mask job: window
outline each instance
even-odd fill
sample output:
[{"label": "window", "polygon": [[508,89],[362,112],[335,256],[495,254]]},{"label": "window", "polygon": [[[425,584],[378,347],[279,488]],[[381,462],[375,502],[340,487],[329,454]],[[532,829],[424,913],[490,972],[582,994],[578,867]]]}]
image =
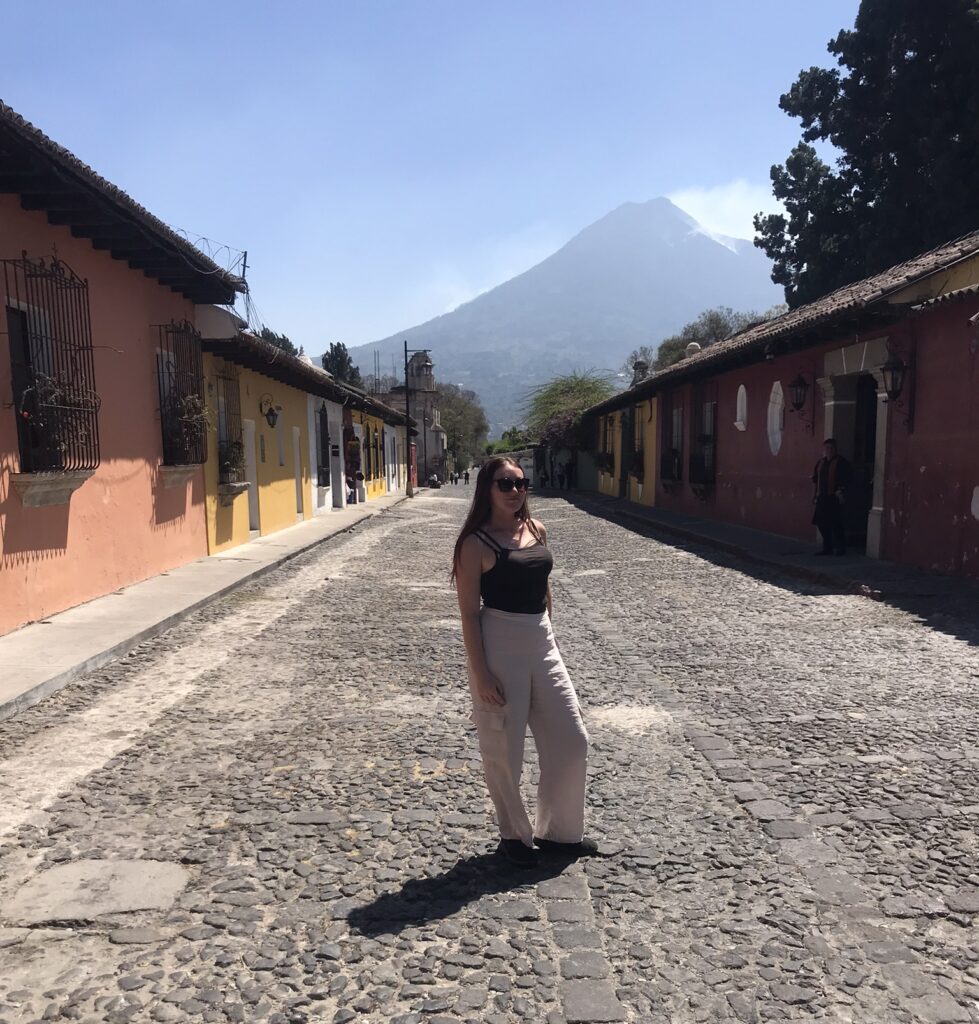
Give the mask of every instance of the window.
[{"label": "window", "polygon": [[87,284],[57,259],[30,260],[26,255],[19,260],[3,260],[6,322],[10,346],[12,390],[17,426],[20,468],[21,473],[58,472],[93,470],[100,464],[98,416],[101,401],[95,390],[94,357],[90,324]]},{"label": "window", "polygon": [[737,394],[735,427],[740,431],[746,431],[748,422],[747,401],[747,393],[744,384],[738,386]]},{"label": "window", "polygon": [[631,424],[631,447],[629,473],[641,481],[644,473],[643,428],[643,405],[638,405],[630,408]]},{"label": "window", "polygon": [[682,392],[673,392],[663,396],[663,439],[660,466],[660,476],[662,480],[670,482],[680,481],[682,477],[683,447],[683,417]]},{"label": "window", "polygon": [[277,445],[278,465],[282,467],[286,466],[286,462],[283,419],[280,413],[276,423],[275,429]]},{"label": "window", "polygon": [[365,435],[363,449],[364,466],[363,471],[365,480],[369,481],[373,479],[373,456],[370,426],[365,427]]},{"label": "window", "polygon": [[325,402],[321,405],[318,415],[318,420],[316,434],[317,486],[321,488],[329,488],[331,484],[330,461],[331,445],[327,407]]},{"label": "window", "polygon": [[694,399],[695,405],[700,411],[699,431],[693,440],[690,458],[689,479],[693,487],[702,491],[712,486],[715,482],[716,464],[716,431],[717,403],[707,396],[705,390],[698,390]]},{"label": "window", "polygon": [[240,389],[237,368],[232,364],[227,364],[216,376],[218,411],[217,433],[218,437],[218,484],[242,483],[245,479],[245,467],[240,408]]},{"label": "window", "polygon": [[599,471],[606,474],[611,474],[614,470],[614,444],[613,440],[614,422],[614,415],[606,414],[599,419],[599,447],[595,461]]},{"label": "window", "polygon": [[780,382],[776,381],[772,386],[769,402],[767,423],[769,446],[772,454],[777,456],[781,447],[784,430],[784,421],[785,411],[783,390]]},{"label": "window", "polygon": [[209,416],[204,393],[203,363],[200,337],[192,325],[186,322],[173,322],[158,326],[159,338],[157,358],[164,465],[180,466],[201,464],[207,460],[207,439]]}]

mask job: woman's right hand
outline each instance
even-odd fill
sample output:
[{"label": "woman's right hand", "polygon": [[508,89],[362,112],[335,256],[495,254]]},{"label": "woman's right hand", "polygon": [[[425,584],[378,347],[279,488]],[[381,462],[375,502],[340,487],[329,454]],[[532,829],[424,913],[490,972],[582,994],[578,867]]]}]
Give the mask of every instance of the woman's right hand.
[{"label": "woman's right hand", "polygon": [[487,705],[502,707],[506,705],[506,699],[500,683],[492,673],[487,672],[475,677],[475,687],[477,699]]}]

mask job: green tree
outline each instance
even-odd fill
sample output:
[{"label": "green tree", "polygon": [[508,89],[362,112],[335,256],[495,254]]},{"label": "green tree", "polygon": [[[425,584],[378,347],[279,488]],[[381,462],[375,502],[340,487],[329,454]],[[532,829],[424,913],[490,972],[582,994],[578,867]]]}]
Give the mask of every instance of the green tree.
[{"label": "green tree", "polygon": [[501,454],[527,448],[533,443],[533,439],[525,428],[513,426],[503,431],[500,439],[489,443],[486,447],[486,454]]},{"label": "green tree", "polygon": [[331,343],[327,353],[323,355],[322,360],[323,369],[330,373],[336,380],[350,384],[355,387],[363,389],[364,383],[358,367],[354,366],[348,350],[344,342]]},{"label": "green tree", "polygon": [[531,438],[529,434],[525,429],[518,427],[511,427],[503,431],[500,441],[508,447],[504,450],[518,450],[525,447],[531,443]]},{"label": "green tree", "polygon": [[441,424],[446,431],[447,451],[449,467],[461,472],[484,452],[487,446],[488,422],[483,408],[474,392],[452,384],[438,384],[437,389],[438,397],[437,402]]},{"label": "green tree", "polygon": [[615,390],[614,382],[606,375],[593,371],[575,372],[555,378],[530,392],[527,409],[527,433],[534,439],[553,448],[567,448],[573,450],[587,446],[587,439],[582,435],[581,422],[584,411],[611,396]]},{"label": "green tree", "polygon": [[263,326],[260,333],[260,337],[264,340],[272,344],[291,355],[296,356],[300,352],[285,334],[279,334],[267,327]]},{"label": "green tree", "polygon": [[[772,279],[785,287],[786,301],[794,307],[979,227],[974,191],[979,171],[979,8],[977,0],[862,0],[853,30],[842,31],[827,45],[839,67],[807,69],[780,100],[780,108],[800,120],[804,136],[785,162],[772,168],[773,194],[783,202],[786,213],[755,216],[756,243],[773,261]],[[812,142],[828,142],[840,153],[833,168],[818,157]]]},{"label": "green tree", "polygon": [[657,350],[653,369],[662,370],[684,358],[686,348],[692,341],[704,348],[730,337],[752,324],[768,319],[785,310],[781,307],[775,307],[764,314],[753,312],[738,313],[729,307],[720,307],[703,311],[694,321],[685,325],[678,334],[663,340]]},{"label": "green tree", "polygon": [[631,381],[634,375],[635,369],[635,364],[640,361],[645,362],[648,368],[652,368],[655,362],[657,349],[654,346],[642,345],[632,351],[626,359],[620,372]]}]

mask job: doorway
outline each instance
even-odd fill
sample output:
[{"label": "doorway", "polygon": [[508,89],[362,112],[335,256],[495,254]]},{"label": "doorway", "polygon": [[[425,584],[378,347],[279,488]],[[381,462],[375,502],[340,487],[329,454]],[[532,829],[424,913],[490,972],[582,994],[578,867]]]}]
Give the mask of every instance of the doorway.
[{"label": "doorway", "polygon": [[242,419],[242,439],[244,451],[245,467],[245,477],[248,484],[248,498],[249,530],[254,533],[260,532],[259,498],[257,471],[255,433],[255,420]]},{"label": "doorway", "polygon": [[877,381],[870,373],[864,373],[857,376],[852,445],[852,477],[847,493],[845,516],[848,547],[866,549],[868,532],[868,517],[873,506],[878,404]]}]

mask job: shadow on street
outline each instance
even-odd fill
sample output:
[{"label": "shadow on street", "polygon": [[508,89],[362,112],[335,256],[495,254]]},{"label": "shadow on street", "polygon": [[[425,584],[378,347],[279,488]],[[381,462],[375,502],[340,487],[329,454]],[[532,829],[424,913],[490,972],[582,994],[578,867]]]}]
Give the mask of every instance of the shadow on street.
[{"label": "shadow on street", "polygon": [[567,862],[542,863],[536,868],[528,870],[513,867],[495,853],[474,855],[459,861],[448,870],[432,878],[409,879],[399,891],[380,895],[375,900],[350,912],[347,919],[352,929],[368,937],[400,933],[403,929],[450,917],[465,906],[485,896],[519,889],[558,875],[567,867]]}]

